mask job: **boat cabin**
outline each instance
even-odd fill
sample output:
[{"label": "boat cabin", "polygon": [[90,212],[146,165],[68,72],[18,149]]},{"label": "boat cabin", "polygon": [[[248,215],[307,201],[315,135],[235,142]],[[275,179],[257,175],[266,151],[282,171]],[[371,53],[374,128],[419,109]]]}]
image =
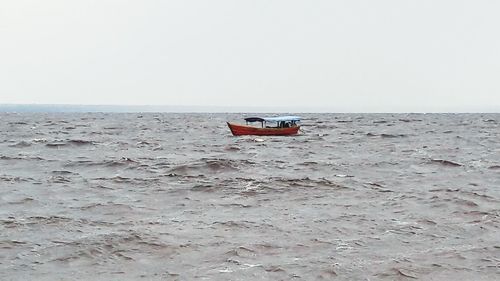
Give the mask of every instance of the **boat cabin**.
[{"label": "boat cabin", "polygon": [[[260,122],[262,128],[284,128],[297,127],[299,122],[301,118],[297,116],[283,116],[279,117],[267,117],[263,118],[259,117],[253,117],[245,118],[246,123],[247,125],[250,123]],[[268,126],[267,122],[268,123],[271,123],[275,126]]]}]

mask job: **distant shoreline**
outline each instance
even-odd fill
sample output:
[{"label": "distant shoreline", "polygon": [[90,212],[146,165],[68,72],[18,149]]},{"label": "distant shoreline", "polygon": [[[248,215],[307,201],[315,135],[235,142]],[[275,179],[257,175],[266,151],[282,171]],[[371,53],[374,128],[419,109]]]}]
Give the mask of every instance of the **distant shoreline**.
[{"label": "distant shoreline", "polygon": [[378,110],[369,107],[365,110],[348,110],[337,108],[303,107],[269,107],[217,106],[192,106],[152,105],[84,105],[62,104],[0,104],[0,112],[7,113],[98,113],[192,113],[381,113],[388,114],[393,113],[397,114],[426,113],[500,113],[500,108],[493,107],[486,109],[482,108],[478,109],[446,110],[435,108],[431,108],[424,110],[406,110],[384,111]]}]

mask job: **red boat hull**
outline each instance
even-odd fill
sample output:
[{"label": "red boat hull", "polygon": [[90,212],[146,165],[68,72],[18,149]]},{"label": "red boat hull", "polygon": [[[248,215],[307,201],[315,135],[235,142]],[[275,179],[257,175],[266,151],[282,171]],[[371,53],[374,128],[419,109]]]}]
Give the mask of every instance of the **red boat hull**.
[{"label": "red boat hull", "polygon": [[262,128],[250,126],[234,124],[227,122],[229,128],[234,136],[249,135],[256,135],[260,136],[271,135],[277,136],[292,135],[297,134],[300,127],[298,126],[286,128]]}]

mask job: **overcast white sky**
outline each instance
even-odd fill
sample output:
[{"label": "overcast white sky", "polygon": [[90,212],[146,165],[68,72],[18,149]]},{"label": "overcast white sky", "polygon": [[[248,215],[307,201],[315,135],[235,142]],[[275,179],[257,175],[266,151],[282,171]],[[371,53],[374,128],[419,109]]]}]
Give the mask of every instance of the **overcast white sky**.
[{"label": "overcast white sky", "polygon": [[0,2],[0,103],[204,105],[209,106],[263,106],[320,107],[343,111],[500,111],[500,1],[492,0],[385,0],[305,1],[283,0],[139,1],[109,0],[61,1],[49,0],[16,0]]}]

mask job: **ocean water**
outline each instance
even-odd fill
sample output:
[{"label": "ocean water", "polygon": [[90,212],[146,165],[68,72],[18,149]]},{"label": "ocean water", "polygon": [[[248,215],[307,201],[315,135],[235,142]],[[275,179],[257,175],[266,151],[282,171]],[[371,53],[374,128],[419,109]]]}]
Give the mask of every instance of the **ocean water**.
[{"label": "ocean water", "polygon": [[244,114],[178,114],[30,113],[16,114],[0,113],[0,280],[463,280],[500,280],[500,114],[305,114],[300,135],[285,137],[233,137],[224,122],[241,120]]}]

